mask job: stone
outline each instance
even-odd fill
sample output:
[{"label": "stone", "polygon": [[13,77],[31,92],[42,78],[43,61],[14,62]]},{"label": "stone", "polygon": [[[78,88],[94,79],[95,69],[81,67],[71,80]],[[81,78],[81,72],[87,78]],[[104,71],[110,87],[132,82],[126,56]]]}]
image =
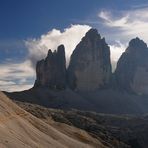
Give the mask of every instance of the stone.
[{"label": "stone", "polygon": [[117,64],[117,67],[115,71],[115,78],[117,85],[120,89],[123,89],[129,92],[132,92],[138,94],[148,94],[148,49],[146,43],[138,38],[137,38],[130,40],[129,44],[128,48],[127,48],[120,58]]},{"label": "stone", "polygon": [[82,39],[81,41],[76,47],[72,54],[67,72],[68,78],[68,83],[70,88],[74,90],[89,91],[91,91],[96,90],[100,88],[106,87],[109,83],[111,75],[111,68],[110,55],[110,51],[109,47],[106,43],[104,38],[101,38],[101,37],[96,29],[90,29]]},{"label": "stone", "polygon": [[60,45],[57,50],[57,51],[52,52],[50,49],[48,52],[48,54],[46,58],[38,62],[37,61],[36,70],[36,78],[37,76],[34,87],[46,87],[56,89],[64,89],[66,86],[66,67],[65,50],[64,45]]}]

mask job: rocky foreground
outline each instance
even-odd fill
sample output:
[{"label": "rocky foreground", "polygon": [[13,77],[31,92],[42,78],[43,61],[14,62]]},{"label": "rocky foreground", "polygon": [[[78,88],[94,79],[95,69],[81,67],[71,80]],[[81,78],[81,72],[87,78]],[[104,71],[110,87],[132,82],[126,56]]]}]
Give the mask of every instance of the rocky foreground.
[{"label": "rocky foreground", "polygon": [[[104,114],[92,112],[75,110],[68,110],[70,111],[65,110],[46,108],[42,106],[28,103],[24,103],[20,102],[15,102],[21,107],[35,116],[49,124],[51,119],[59,123],[62,123],[75,127],[85,130],[88,133],[93,137],[97,139],[107,147],[112,148],[147,148],[148,146],[148,116],[146,115],[140,116],[126,115],[122,115]],[[55,127],[58,129],[61,127],[57,126]]]},{"label": "rocky foreground", "polygon": [[148,129],[148,119],[147,115],[143,116],[121,115],[114,115],[104,114],[86,111],[72,110],[65,110],[46,108],[42,106],[29,103],[22,102],[16,101],[14,103],[2,93],[0,92],[0,129],[0,147],[14,147],[18,148],[35,147],[42,147],[47,148],[51,147],[62,148],[70,147],[75,148],[79,147],[96,148],[148,148],[148,141],[147,137]]},{"label": "rocky foreground", "polygon": [[16,148],[65,148],[69,147],[76,148],[87,148],[85,147],[92,148],[107,148],[98,139],[94,138],[83,130],[64,124],[59,123],[59,125],[50,118],[48,118],[48,123],[38,118],[19,107],[8,98],[1,92],[0,93],[0,143],[0,147],[3,148],[9,148],[7,147]]}]

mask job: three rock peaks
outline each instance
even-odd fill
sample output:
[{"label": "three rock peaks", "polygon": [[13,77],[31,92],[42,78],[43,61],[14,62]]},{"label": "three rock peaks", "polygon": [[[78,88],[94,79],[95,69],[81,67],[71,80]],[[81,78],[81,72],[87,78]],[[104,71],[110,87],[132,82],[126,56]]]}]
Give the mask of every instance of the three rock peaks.
[{"label": "three rock peaks", "polygon": [[45,87],[55,89],[64,89],[67,87],[73,90],[88,91],[92,91],[97,90],[102,88],[111,87],[114,85],[118,88],[128,91],[140,94],[144,94],[148,93],[148,61],[147,63],[148,57],[148,50],[147,45],[143,41],[138,38],[131,40],[128,47],[122,55],[117,63],[117,67],[114,73],[112,73],[111,63],[110,58],[110,49],[106,42],[104,38],[102,38],[96,29],[90,29],[82,39],[73,52],[71,56],[70,62],[68,68],[66,69],[65,49],[64,45],[60,45],[57,50],[53,52],[50,49],[46,58],[38,62],[36,68],[36,79],[34,87]]}]

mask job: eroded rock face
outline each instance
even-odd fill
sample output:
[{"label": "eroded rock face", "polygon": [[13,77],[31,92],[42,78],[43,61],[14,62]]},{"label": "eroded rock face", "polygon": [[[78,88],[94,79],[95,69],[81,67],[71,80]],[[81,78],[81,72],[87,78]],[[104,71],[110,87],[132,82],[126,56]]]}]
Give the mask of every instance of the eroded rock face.
[{"label": "eroded rock face", "polygon": [[90,29],[86,34],[81,41],[76,47],[71,57],[70,63],[68,69],[68,81],[70,88],[85,91],[90,91],[95,90],[99,88],[104,87],[108,84],[111,76],[111,70],[110,55],[110,51],[108,46],[106,43],[104,38],[101,38],[96,29]]},{"label": "eroded rock face", "polygon": [[136,39],[131,40],[128,47],[124,53],[122,55],[119,60],[117,64],[117,67],[115,71],[115,78],[117,82],[117,86],[118,86],[121,88],[125,89],[125,90],[134,92],[138,94],[148,94],[148,49],[146,43],[145,43],[141,40],[138,38],[134,38]]},{"label": "eroded rock face", "polygon": [[47,55],[46,59],[40,60],[42,61],[37,62],[36,71],[36,75],[37,79],[36,79],[34,87],[44,87],[60,89],[64,89],[66,86],[66,66],[65,53],[65,49],[63,45],[60,45],[57,50],[57,51],[52,52],[51,50],[48,51],[48,55]]}]

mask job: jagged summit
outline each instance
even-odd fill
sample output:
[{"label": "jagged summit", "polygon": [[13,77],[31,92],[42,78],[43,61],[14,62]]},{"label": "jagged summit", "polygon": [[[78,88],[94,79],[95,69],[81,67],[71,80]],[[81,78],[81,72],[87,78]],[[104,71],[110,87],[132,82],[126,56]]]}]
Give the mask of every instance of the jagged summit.
[{"label": "jagged summit", "polygon": [[85,37],[87,38],[98,37],[101,39],[101,37],[99,33],[98,35],[98,30],[93,28],[92,28],[86,33]]},{"label": "jagged summit", "polygon": [[148,52],[147,44],[142,40],[139,38],[137,37],[133,39],[129,42],[129,45],[127,49],[127,51],[135,50],[133,51],[137,52],[141,52],[144,51],[144,53],[146,49]]},{"label": "jagged summit", "polygon": [[68,81],[70,88],[75,89],[86,91],[95,90],[105,86],[109,83],[109,81],[111,74],[110,52],[109,46],[106,43],[104,37],[102,40],[101,37],[96,29],[90,29],[82,39],[81,41],[76,47],[71,57],[70,63],[68,69]]},{"label": "jagged summit", "polygon": [[88,91],[95,90],[104,87],[109,83],[111,75],[111,71],[110,52],[109,46],[106,43],[104,38],[102,38],[96,29],[90,29],[82,39],[73,52],[68,69],[66,70],[65,50],[64,45],[60,45],[57,50],[56,49],[53,53],[50,49],[46,58],[38,62],[36,68],[37,78],[34,87],[38,87],[57,88],[63,89],[67,86],[73,89]]},{"label": "jagged summit", "polygon": [[139,48],[140,47],[147,48],[147,44],[142,40],[139,38],[137,37],[133,39],[129,42],[129,46],[132,47]]},{"label": "jagged summit", "polygon": [[46,58],[38,62],[37,61],[36,72],[36,78],[37,76],[34,87],[40,87],[57,88],[62,89],[66,87],[66,67],[65,50],[64,45],[60,45],[53,53],[50,49],[48,52],[48,54]]},{"label": "jagged summit", "polygon": [[[81,42],[85,42],[89,41],[94,42],[94,39],[99,40],[101,40],[101,35],[99,34],[97,29],[92,28],[89,30],[88,31],[82,39]],[[79,45],[79,44],[78,43],[78,45]]]},{"label": "jagged summit", "polygon": [[57,53],[61,54],[59,53],[64,54],[65,54],[65,48],[63,44],[62,43],[59,47],[58,45]]},{"label": "jagged summit", "polygon": [[91,30],[90,28],[86,34],[86,36],[89,34],[98,34],[98,30],[94,28],[91,28]]},{"label": "jagged summit", "polygon": [[[90,29],[85,35],[80,42],[76,47],[73,52],[70,61],[69,66],[66,70],[65,50],[64,45],[60,45],[55,51],[49,50],[46,58],[38,62],[36,68],[37,78],[34,87],[43,87],[55,89],[65,89],[67,86],[73,90],[86,91],[92,91],[104,88],[109,87],[110,81],[112,77],[110,55],[110,49],[105,40],[105,38],[102,38],[96,29]],[[132,39],[129,43],[129,45],[125,51],[120,58],[117,64],[117,67],[114,74],[114,80],[112,80],[113,86],[115,83],[117,87],[122,89],[140,94],[148,94],[148,62],[147,63],[148,57],[148,51],[147,44],[142,40],[138,38]]]},{"label": "jagged summit", "polygon": [[44,59],[48,59],[47,58],[54,55],[55,54],[65,54],[65,48],[63,44],[59,45],[58,47],[56,51],[55,49],[53,53],[51,49],[48,50],[48,52],[47,57]]},{"label": "jagged summit", "polygon": [[115,74],[118,85],[117,86],[122,88],[128,91],[130,91],[134,92],[138,94],[148,94],[148,70],[148,51],[147,44],[143,42],[145,41],[138,39],[140,38],[134,38],[136,39],[132,39],[129,43],[129,45],[125,52],[122,55],[119,60],[117,64],[117,67],[115,71]]}]

